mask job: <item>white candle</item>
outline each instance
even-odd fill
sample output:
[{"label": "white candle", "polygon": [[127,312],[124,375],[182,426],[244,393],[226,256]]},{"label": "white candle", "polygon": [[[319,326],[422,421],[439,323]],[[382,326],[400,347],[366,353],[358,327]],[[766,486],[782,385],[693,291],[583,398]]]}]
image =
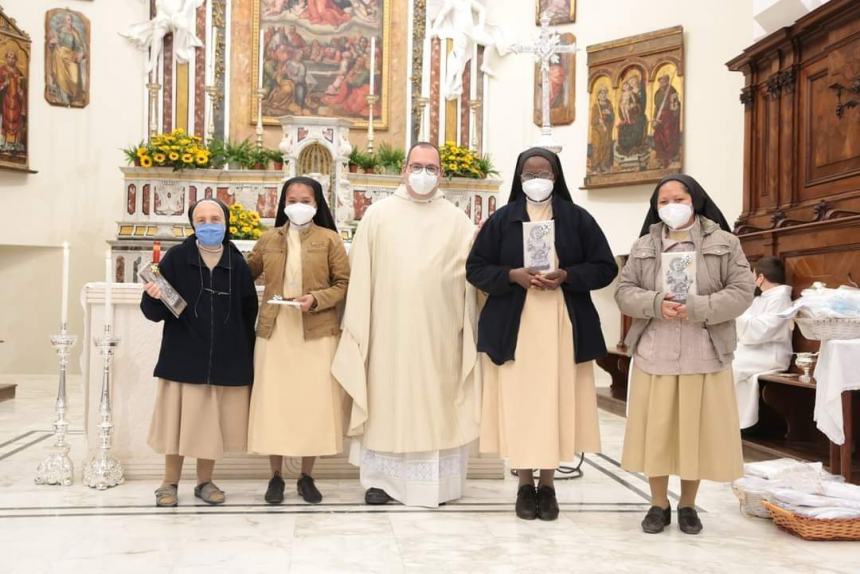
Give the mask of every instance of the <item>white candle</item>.
[{"label": "white candle", "polygon": [[107,331],[111,327],[113,311],[112,306],[112,261],[110,248],[108,248],[106,253],[105,262],[105,316],[104,323]]},{"label": "white candle", "polygon": [[65,328],[68,322],[68,297],[69,291],[70,251],[68,242],[63,242],[63,258],[62,281],[62,292],[61,315],[61,324],[62,328]]},{"label": "white candle", "polygon": [[476,43],[473,48],[473,52],[471,57],[470,80],[470,100],[477,100],[478,66],[477,67],[478,55],[478,47]]},{"label": "white candle", "polygon": [[215,85],[215,69],[216,49],[218,34],[218,28],[214,26],[212,28],[210,41],[208,63],[207,70],[208,68],[208,80],[207,85]]},{"label": "white candle", "polygon": [[259,57],[258,62],[259,70],[258,85],[258,89],[263,89],[263,68],[265,59],[264,56],[265,46],[264,35],[264,31],[261,26],[260,32],[259,45]]},{"label": "white candle", "polygon": [[371,96],[375,95],[375,66],[376,40],[375,36],[372,35],[370,45],[370,73],[369,92]]}]

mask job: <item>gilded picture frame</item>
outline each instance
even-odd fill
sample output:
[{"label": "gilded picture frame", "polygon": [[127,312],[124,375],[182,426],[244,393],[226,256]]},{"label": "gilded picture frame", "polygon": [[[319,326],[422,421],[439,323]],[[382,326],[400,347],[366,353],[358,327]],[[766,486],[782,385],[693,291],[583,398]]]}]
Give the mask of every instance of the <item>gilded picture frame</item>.
[{"label": "gilded picture frame", "polygon": [[679,26],[587,47],[588,65],[589,118],[586,175],[583,188],[615,187],[624,185],[653,183],[668,175],[680,173],[683,169],[685,120],[684,55],[683,27]]},{"label": "gilded picture frame", "polygon": [[[390,89],[389,80],[392,0],[363,0],[361,11],[354,9],[346,12],[341,6],[344,0],[314,0],[310,2],[297,2],[293,0],[254,0],[252,21],[251,80],[256,92],[262,82],[263,98],[263,124],[279,125],[278,118],[284,115],[334,117],[351,120],[355,128],[367,128],[370,110],[368,101],[370,78],[370,37],[376,36],[374,128],[382,131],[388,129]],[[251,119],[254,124],[258,114],[258,100],[255,96],[251,101]],[[264,53],[262,75],[260,67],[260,48]]]},{"label": "gilded picture frame", "polygon": [[0,169],[4,169],[32,173],[29,166],[29,113],[31,40],[28,34],[18,27],[14,19],[6,15],[0,5],[0,107],[2,118],[0,122]]}]

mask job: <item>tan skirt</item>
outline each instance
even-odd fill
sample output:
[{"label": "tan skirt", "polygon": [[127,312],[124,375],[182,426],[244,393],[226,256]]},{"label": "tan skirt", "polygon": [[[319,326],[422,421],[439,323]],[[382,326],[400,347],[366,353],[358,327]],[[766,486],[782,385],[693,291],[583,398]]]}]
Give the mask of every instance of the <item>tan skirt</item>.
[{"label": "tan skirt", "polygon": [[290,307],[282,307],[269,340],[258,338],[255,350],[255,383],[252,393],[248,437],[248,447],[250,453],[289,456],[317,456],[338,454],[343,450],[344,392],[329,372],[339,338],[331,336],[304,341],[301,311]]},{"label": "tan skirt", "polygon": [[592,361],[576,365],[574,358],[573,329],[561,290],[549,291],[529,290],[521,317],[515,360],[498,367],[482,354],[483,382],[482,416],[480,442],[480,452],[496,453],[508,459],[512,468],[555,469],[561,462],[573,460],[578,452],[599,452],[601,448]]},{"label": "tan skirt", "polygon": [[628,414],[621,466],[628,471],[641,472],[650,477],[674,475],[686,480],[709,480],[727,483],[743,475],[743,458],[732,370],[728,368],[716,373],[689,375],[650,375],[636,368],[634,364],[630,385]]},{"label": "tan skirt", "polygon": [[201,459],[220,459],[225,452],[244,453],[246,449],[247,429],[250,389],[246,386],[236,387],[182,383],[158,379],[155,405],[148,438],[148,445],[160,454],[186,456]]}]

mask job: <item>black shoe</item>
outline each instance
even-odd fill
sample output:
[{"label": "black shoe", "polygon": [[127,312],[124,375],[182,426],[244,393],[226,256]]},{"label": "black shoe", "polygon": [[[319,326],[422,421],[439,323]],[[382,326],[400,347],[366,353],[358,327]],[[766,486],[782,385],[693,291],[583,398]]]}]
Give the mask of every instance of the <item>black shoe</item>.
[{"label": "black shoe", "polygon": [[533,485],[526,484],[519,487],[517,494],[516,507],[516,515],[520,518],[526,520],[534,520],[538,515],[538,502],[537,493]]},{"label": "black shoe", "polygon": [[393,500],[384,490],[377,488],[370,488],[366,491],[365,498],[365,503],[369,505],[384,505]]},{"label": "black shoe", "polygon": [[702,523],[699,518],[696,509],[692,507],[680,507],[677,509],[678,515],[678,522],[680,530],[684,533],[694,535],[698,534],[702,531],[703,527]]},{"label": "black shoe", "polygon": [[537,514],[539,519],[546,521],[552,521],[557,519],[559,514],[559,508],[554,488],[550,486],[540,485],[537,489]]},{"label": "black shoe", "polygon": [[302,473],[297,482],[297,490],[299,495],[308,503],[316,504],[321,502],[323,497],[319,490],[315,487],[314,479],[309,475]]},{"label": "black shoe", "polygon": [[671,506],[664,509],[657,506],[651,506],[641,524],[643,531],[650,534],[654,534],[662,532],[671,522]]},{"label": "black shoe", "polygon": [[267,490],[264,497],[266,502],[270,504],[281,504],[284,500],[285,483],[280,474],[275,474],[269,481]]}]

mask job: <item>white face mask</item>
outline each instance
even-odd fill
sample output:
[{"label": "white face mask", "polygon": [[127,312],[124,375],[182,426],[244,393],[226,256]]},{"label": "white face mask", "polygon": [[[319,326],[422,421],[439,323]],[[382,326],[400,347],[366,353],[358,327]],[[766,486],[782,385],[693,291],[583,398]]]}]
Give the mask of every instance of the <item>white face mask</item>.
[{"label": "white face mask", "polygon": [[310,222],[316,214],[317,210],[312,205],[301,203],[292,203],[294,204],[289,204],[284,207],[284,212],[287,216],[292,224],[302,226]]},{"label": "white face mask", "polygon": [[691,205],[684,203],[671,203],[658,208],[658,214],[661,220],[672,229],[675,230],[685,226],[690,220],[693,214],[693,210]]},{"label": "white face mask", "polygon": [[535,178],[526,181],[522,183],[523,190],[527,197],[534,202],[542,202],[549,198],[553,191],[554,187],[554,181],[549,179]]},{"label": "white face mask", "polygon": [[429,174],[426,170],[422,169],[421,171],[409,174],[408,179],[408,183],[411,190],[416,194],[424,196],[429,195],[434,192],[438,184],[438,175]]}]

